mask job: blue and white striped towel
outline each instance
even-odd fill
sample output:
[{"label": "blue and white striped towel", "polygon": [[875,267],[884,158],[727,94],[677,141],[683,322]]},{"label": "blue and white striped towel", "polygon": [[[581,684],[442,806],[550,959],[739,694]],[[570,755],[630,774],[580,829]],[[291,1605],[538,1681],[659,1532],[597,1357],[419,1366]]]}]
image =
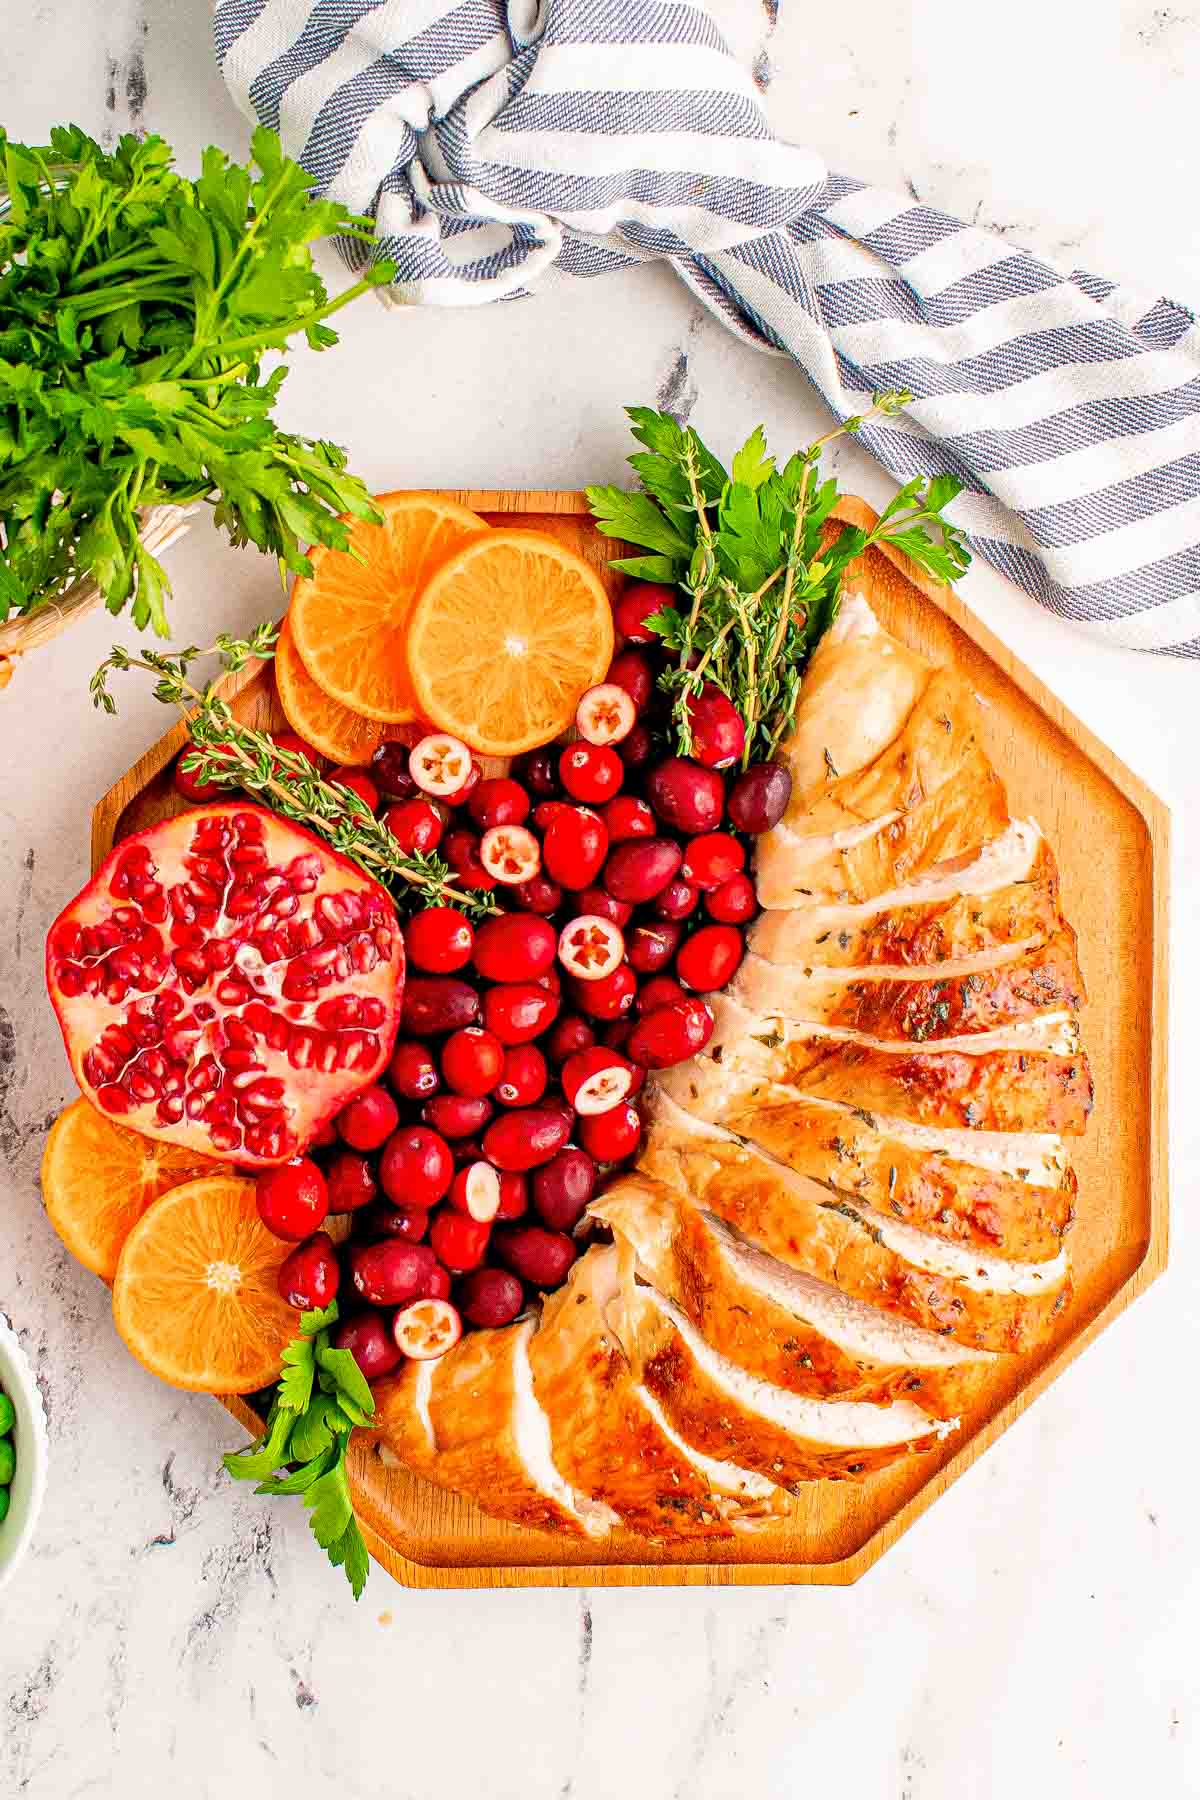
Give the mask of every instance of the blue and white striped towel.
[{"label": "blue and white striped towel", "polygon": [[667,258],[690,287],[750,344],[794,356],[841,418],[862,411],[872,390],[905,386],[916,396],[904,417],[865,428],[861,440],[897,479],[950,471],[966,484],[954,510],[977,552],[1055,612],[1114,644],[1200,656],[1200,328],[1182,306],[1153,302],[1079,270],[1065,275],[988,233],[901,196],[827,173],[819,156],[775,139],[754,86],[701,6],[679,0],[287,0],[217,0],[214,31],[218,59],[238,104],[276,129],[325,192],[377,218],[376,254],[396,261],[398,300],[473,305],[652,257]]}]

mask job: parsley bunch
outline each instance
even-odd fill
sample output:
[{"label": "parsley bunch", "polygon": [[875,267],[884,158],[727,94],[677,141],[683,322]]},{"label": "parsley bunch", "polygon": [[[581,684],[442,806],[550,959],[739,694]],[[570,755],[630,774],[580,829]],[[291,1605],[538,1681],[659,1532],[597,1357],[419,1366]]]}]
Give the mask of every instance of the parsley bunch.
[{"label": "parsley bunch", "polygon": [[111,154],[75,126],[53,130],[49,147],[14,144],[0,128],[0,620],[36,609],[90,575],[115,614],[132,601],[134,623],[166,636],[169,582],[161,563],[138,541],[139,514],[153,505],[208,502],[235,545],[252,542],[296,572],[312,573],[302,544],[348,545],[348,531],[337,514],[377,517],[363,484],[345,471],[345,454],[334,444],[279,431],[271,416],[287,368],[262,376],[261,359],[301,332],[315,350],[338,341],[323,320],[393,272],[380,262],[332,302],[312,265],[310,244],[324,236],[373,236],[372,222],[310,194],[312,179],[264,128],[253,133],[251,165],[242,166],[210,146],[195,183],[174,172],[170,147],[159,137],[124,136]]},{"label": "parsley bunch", "polygon": [[346,1465],[349,1437],[354,1427],[368,1424],[376,1410],[370,1387],[349,1350],[332,1347],[330,1329],[339,1316],[336,1299],[324,1310],[304,1312],[300,1318],[300,1334],[283,1353],[283,1367],[261,1438],[249,1449],[224,1455],[224,1466],[235,1479],[257,1481],[256,1495],[301,1495],[310,1513],[311,1530],[333,1565],[343,1566],[356,1599],[361,1596],[368,1575],[368,1554],[354,1512]]},{"label": "parsley bunch", "polygon": [[952,476],[918,478],[903,487],[869,532],[849,527],[822,549],[823,528],[839,496],[836,479],[818,480],[821,451],[835,436],[857,432],[868,418],[895,415],[913,396],[903,392],[878,393],[869,412],[849,420],[778,467],[757,427],[725,469],[694,430],[651,408],[628,407],[634,436],[646,449],[628,458],[641,483],[640,493],[603,485],[586,489],[600,532],[639,546],[648,553],[616,559],[613,566],[640,579],[680,586],[688,604],[654,614],[648,621],[678,661],[660,677],[660,686],[674,695],[673,720],[681,754],[691,752],[690,704],[706,683],[713,683],[735,705],[747,729],[742,765],[771,758],[793,721],[804,666],[837,613],[846,566],[873,543],[892,542],[937,580],[947,583],[964,571],[970,560],[961,533],[943,515],[962,485]]}]

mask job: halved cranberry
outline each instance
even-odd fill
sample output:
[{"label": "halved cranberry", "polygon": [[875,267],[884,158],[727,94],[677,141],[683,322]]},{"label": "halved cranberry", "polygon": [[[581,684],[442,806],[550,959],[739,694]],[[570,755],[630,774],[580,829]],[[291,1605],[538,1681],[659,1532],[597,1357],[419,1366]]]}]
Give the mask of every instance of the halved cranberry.
[{"label": "halved cranberry", "polygon": [[672,921],[682,920],[694,911],[699,899],[698,891],[688,883],[679,878],[669,883],[655,899],[653,904],[654,910],[660,917]]},{"label": "halved cranberry", "polygon": [[578,1254],[576,1246],[571,1237],[562,1232],[531,1225],[504,1226],[495,1232],[494,1249],[498,1259],[529,1285],[549,1291],[561,1284]]},{"label": "halved cranberry", "polygon": [[340,1267],[331,1240],[322,1232],[318,1231],[292,1251],[280,1266],[277,1277],[278,1291],[287,1303],[299,1310],[324,1309],[336,1297],[340,1276]]},{"label": "halved cranberry", "polygon": [[457,1140],[475,1137],[491,1119],[494,1109],[490,1099],[480,1096],[440,1094],[427,1101],[422,1108],[422,1118],[436,1132],[448,1140]]},{"label": "halved cranberry", "polygon": [[636,709],[629,693],[617,683],[603,683],[587,690],[577,706],[576,726],[581,738],[590,744],[602,746],[615,745],[627,736],[636,723]]},{"label": "halved cranberry", "polygon": [[583,806],[562,804],[557,806],[543,829],[543,862],[548,875],[562,887],[576,891],[591,885],[603,864],[608,847],[607,832],[598,814]]},{"label": "halved cranberry", "polygon": [[440,1080],[437,1064],[427,1046],[414,1040],[402,1040],[396,1044],[388,1070],[388,1078],[395,1090],[406,1099],[420,1101],[428,1098],[438,1091]]},{"label": "halved cranberry", "polygon": [[430,1246],[418,1243],[409,1243],[397,1238],[390,1238],[374,1245],[350,1245],[349,1265],[352,1282],[357,1292],[372,1305],[383,1306],[403,1305],[421,1294],[424,1281],[435,1259]]},{"label": "halved cranberry", "polygon": [[614,606],[614,624],[627,642],[633,644],[647,644],[659,641],[658,636],[645,622],[653,613],[675,609],[677,598],[675,590],[662,584],[635,582],[625,588]]},{"label": "halved cranberry", "polygon": [[379,1181],[388,1197],[398,1205],[432,1207],[448,1190],[453,1174],[453,1161],[446,1141],[438,1132],[423,1125],[409,1125],[395,1132],[384,1148],[379,1165]]},{"label": "halved cranberry", "polygon": [[524,1173],[517,1171],[501,1171],[499,1175],[500,1185],[500,1204],[496,1217],[500,1220],[511,1220],[522,1216],[528,1208],[528,1180]]},{"label": "halved cranberry", "polygon": [[532,832],[519,825],[489,827],[481,841],[479,853],[483,867],[500,883],[512,887],[526,883],[539,873],[541,860],[540,847]]},{"label": "halved cranberry", "polygon": [[343,1320],[335,1327],[332,1340],[334,1348],[349,1349],[365,1379],[372,1382],[392,1372],[402,1360],[402,1354],[379,1313],[365,1310]]},{"label": "halved cranberry", "polygon": [[370,812],[374,813],[379,803],[379,793],[373,781],[360,769],[342,766],[334,768],[326,778],[330,783],[335,783],[353,792],[364,804]]},{"label": "halved cranberry", "polygon": [[750,877],[743,873],[738,873],[705,895],[705,907],[711,918],[720,923],[741,924],[752,918],[758,909],[754,885]]},{"label": "halved cranberry", "polygon": [[606,918],[593,914],[580,914],[564,927],[558,939],[558,957],[564,968],[573,976],[584,982],[599,981],[610,975],[619,965],[624,955],[624,940],[620,929]]},{"label": "halved cranberry", "polygon": [[499,1173],[491,1164],[483,1160],[477,1160],[457,1170],[448,1193],[449,1204],[457,1210],[480,1222],[490,1223],[498,1214],[501,1198]]},{"label": "halved cranberry", "polygon": [[741,933],[733,925],[713,924],[699,928],[681,947],[676,958],[676,972],[685,986],[695,991],[708,992],[724,987],[736,972],[744,952],[744,942]]},{"label": "halved cranberry", "polygon": [[607,1111],[627,1097],[632,1084],[633,1072],[630,1064],[615,1050],[605,1046],[594,1046],[570,1057],[563,1066],[561,1078],[564,1096],[577,1113],[584,1116]]},{"label": "halved cranberry", "polygon": [[640,974],[652,974],[665,967],[674,955],[682,937],[682,927],[674,921],[664,921],[639,924],[628,935],[626,941],[626,953],[631,966]]},{"label": "halved cranberry", "polygon": [[647,780],[647,797],[657,816],[674,829],[689,836],[715,830],[720,823],[724,807],[724,785],[719,774],[691,759],[677,756],[666,759],[651,770]]},{"label": "halved cranberry", "polygon": [[752,764],[736,778],[731,788],[728,802],[730,819],[735,828],[748,834],[757,835],[772,829],[785,814],[793,788],[791,773],[784,765],[772,762]]},{"label": "halved cranberry", "polygon": [[550,1162],[535,1170],[531,1178],[531,1193],[533,1206],[546,1225],[554,1231],[572,1232],[595,1193],[597,1174],[594,1159],[584,1150],[569,1145],[557,1154]]},{"label": "halved cranberry", "polygon": [[657,825],[653,811],[644,799],[620,793],[602,808],[601,814],[608,832],[610,845],[632,839],[652,837],[657,833]]},{"label": "halved cranberry", "polygon": [[682,878],[703,892],[715,889],[743,870],[746,858],[743,846],[727,832],[714,832],[700,835],[689,840],[680,872]]},{"label": "halved cranberry", "polygon": [[480,840],[471,829],[459,828],[448,833],[443,846],[443,855],[460,886],[486,893],[497,885],[494,877],[489,873],[482,861]]},{"label": "halved cranberry", "polygon": [[[620,789],[624,776],[624,765],[616,751],[607,744],[580,741],[567,746],[560,756],[559,773],[563,786],[572,797],[582,802],[598,805],[611,799]],[[632,708],[632,704],[622,690],[617,688],[627,704]]]},{"label": "halved cranberry", "polygon": [[543,1097],[548,1083],[548,1072],[545,1058],[535,1044],[523,1044],[511,1047],[504,1052],[502,1071],[494,1089],[495,1099],[506,1107],[517,1107],[533,1105]]},{"label": "halved cranberry", "polygon": [[578,914],[593,914],[610,921],[622,930],[632,916],[633,908],[630,903],[616,899],[599,886],[589,886],[579,892],[576,898]]},{"label": "halved cranberry", "polygon": [[442,1356],[458,1342],[462,1334],[462,1319],[457,1309],[446,1298],[419,1297],[397,1312],[392,1321],[393,1336],[401,1353],[410,1360],[426,1360]]},{"label": "halved cranberry", "polygon": [[480,1000],[476,991],[464,981],[447,976],[416,976],[407,981],[403,995],[402,1027],[407,1033],[419,1037],[426,1037],[468,1026],[476,1022],[480,1013]]},{"label": "halved cranberry", "polygon": [[467,775],[462,784],[452,792],[441,797],[441,804],[452,809],[461,808],[467,804],[470,796],[483,777],[480,764],[472,759]]},{"label": "halved cranberry", "polygon": [[570,1056],[593,1045],[596,1041],[595,1032],[587,1020],[576,1014],[566,1014],[559,1019],[550,1031],[545,1047],[548,1058],[557,1065],[563,1063]]},{"label": "halved cranberry", "polygon": [[325,1168],[325,1175],[330,1213],[339,1214],[358,1210],[375,1200],[379,1189],[370,1165],[364,1158],[344,1150],[334,1156]]},{"label": "halved cranberry", "polygon": [[568,1140],[570,1126],[562,1113],[550,1107],[530,1107],[502,1114],[489,1126],[483,1140],[485,1155],[500,1170],[523,1172],[549,1160]]},{"label": "halved cranberry", "polygon": [[547,798],[557,792],[557,757],[554,749],[546,747],[534,750],[517,759],[513,766],[513,774],[529,793],[539,799]]},{"label": "halved cranberry", "polygon": [[309,1157],[301,1157],[261,1172],[256,1182],[255,1197],[260,1218],[269,1231],[281,1239],[298,1242],[309,1238],[323,1223],[329,1209],[328,1189],[324,1175]]},{"label": "halved cranberry", "polygon": [[445,906],[434,906],[415,914],[407,923],[404,929],[406,947],[410,959],[415,967],[433,974],[448,974],[464,967],[470,958],[474,939],[473,927],[463,914],[454,908]]},{"label": "halved cranberry", "polygon": [[467,801],[467,811],[482,830],[509,825],[523,825],[529,814],[531,805],[528,793],[518,782],[506,777],[483,778],[472,790]]},{"label": "halved cranberry", "polygon": [[685,990],[674,978],[666,975],[656,975],[639,987],[636,1003],[637,1014],[643,1017],[658,1007],[669,1005],[686,998]]},{"label": "halved cranberry", "polygon": [[432,852],[440,845],[444,831],[444,820],[430,800],[414,798],[388,808],[383,815],[383,823],[396,839],[401,849],[407,854]]},{"label": "halved cranberry", "polygon": [[651,760],[654,748],[652,736],[648,728],[639,721],[625,739],[618,744],[618,752],[627,769],[639,769]]},{"label": "halved cranberry", "polygon": [[393,1097],[381,1085],[373,1084],[366,1088],[336,1115],[335,1122],[339,1135],[353,1150],[366,1151],[378,1149],[395,1129],[399,1119],[399,1111]]},{"label": "halved cranberry", "polygon": [[638,838],[619,844],[611,850],[604,868],[603,886],[615,899],[633,904],[645,903],[657,896],[675,877],[684,855],[679,844],[665,837]]},{"label": "halved cranberry", "polygon": [[420,790],[447,799],[460,790],[468,778],[472,762],[471,752],[463,742],[447,733],[434,732],[425,736],[409,751],[408,772]]},{"label": "halved cranberry", "polygon": [[475,968],[486,980],[499,983],[534,981],[553,965],[558,939],[554,928],[539,916],[527,914],[503,914],[484,921],[476,934],[472,957]]},{"label": "halved cranberry", "polygon": [[549,1027],[557,1015],[561,1004],[559,996],[536,983],[522,982],[491,987],[485,992],[483,1006],[485,1024],[505,1046],[522,1044],[533,1040]]},{"label": "halved cranberry", "polygon": [[637,1107],[628,1102],[624,1102],[603,1113],[582,1118],[578,1127],[582,1146],[596,1162],[609,1163],[623,1161],[635,1152],[640,1142],[642,1129]]},{"label": "halved cranberry", "polygon": [[692,756],[704,767],[714,769],[729,767],[741,756],[745,742],[745,725],[739,713],[727,696],[711,683],[705,683],[699,695],[692,698],[686,706],[692,737]]},{"label": "halved cranberry", "polygon": [[629,694],[638,712],[644,711],[650,701],[654,683],[653,667],[648,657],[639,650],[624,650],[613,660],[605,680],[622,688]]},{"label": "halved cranberry", "polygon": [[476,1326],[483,1328],[502,1327],[512,1322],[521,1310],[525,1298],[521,1281],[510,1272],[493,1268],[481,1268],[465,1276],[460,1286],[459,1295],[463,1316]]},{"label": "halved cranberry", "polygon": [[453,1033],[443,1045],[440,1056],[442,1078],[453,1093],[460,1096],[481,1097],[489,1093],[500,1078],[505,1052],[498,1038],[484,1027],[472,1026]]},{"label": "halved cranberry", "polygon": [[510,889],[510,897],[522,910],[545,916],[553,913],[561,905],[563,898],[563,889],[540,872]]},{"label": "halved cranberry", "polygon": [[674,1066],[702,1050],[712,1036],[714,1019],[711,1009],[699,998],[690,996],[654,1008],[639,1019],[628,1039],[626,1049],[631,1060],[645,1068],[658,1069]]},{"label": "halved cranberry", "polygon": [[380,794],[390,800],[408,801],[416,791],[416,785],[409,770],[409,748],[404,742],[389,741],[380,745],[373,756],[370,766],[371,776]]},{"label": "halved cranberry", "polygon": [[453,1272],[458,1273],[478,1268],[483,1262],[492,1230],[490,1222],[476,1220],[457,1210],[443,1210],[438,1213],[431,1224],[431,1246],[440,1262]]},{"label": "halved cranberry", "polygon": [[600,979],[583,981],[573,977],[570,986],[572,1001],[577,1008],[593,1018],[607,1020],[619,1018],[631,1009],[637,990],[637,978],[627,963],[622,963]]},{"label": "halved cranberry", "polygon": [[367,1239],[397,1237],[409,1242],[417,1242],[424,1238],[428,1229],[430,1215],[426,1208],[418,1206],[406,1206],[398,1207],[379,1200],[363,1212],[356,1228],[357,1234]]}]

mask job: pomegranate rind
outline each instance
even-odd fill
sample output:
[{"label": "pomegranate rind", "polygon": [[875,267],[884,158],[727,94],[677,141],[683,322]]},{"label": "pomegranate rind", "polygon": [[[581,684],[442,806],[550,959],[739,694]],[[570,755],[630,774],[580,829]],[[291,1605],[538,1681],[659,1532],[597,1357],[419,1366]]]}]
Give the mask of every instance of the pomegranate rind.
[{"label": "pomegranate rind", "polygon": [[46,983],[79,1089],[103,1114],[144,1135],[248,1168],[272,1166],[301,1154],[327,1120],[383,1071],[397,1035],[404,984],[403,938],[390,897],[378,882],[311,833],[252,803],[224,802],[191,810],[121,841],[48,930]]}]

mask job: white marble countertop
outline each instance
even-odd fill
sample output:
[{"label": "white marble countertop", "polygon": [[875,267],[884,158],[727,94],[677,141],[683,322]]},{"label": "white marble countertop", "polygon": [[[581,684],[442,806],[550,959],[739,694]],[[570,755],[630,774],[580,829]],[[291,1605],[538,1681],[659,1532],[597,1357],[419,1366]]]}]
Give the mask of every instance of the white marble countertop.
[{"label": "white marble countertop", "polygon": [[[0,704],[5,768],[0,823],[11,877],[0,885],[0,1298],[36,1361],[50,1414],[53,1480],[36,1550],[0,1602],[0,1794],[43,1799],[244,1794],[509,1800],[728,1800],[837,1791],[892,1800],[1003,1800],[1028,1791],[1075,1800],[1200,1794],[1200,1566],[1195,1521],[1200,1455],[1180,1375],[1200,1341],[1200,1244],[1191,1210],[1200,1145],[1200,1029],[1185,996],[1200,993],[1200,834],[1195,807],[1200,727],[1196,668],[1090,645],[982,568],[964,586],[971,604],[1175,810],[1172,1269],[1092,1347],[855,1588],[409,1594],[376,1570],[359,1609],[313,1547],[298,1507],[253,1500],[217,1473],[231,1423],[215,1405],[163,1388],[125,1356],[112,1330],[106,1293],[62,1252],[42,1213],[35,1177],[45,1127],[72,1089],[40,980],[43,930],[84,876],[91,802],[164,727],[161,708],[131,685],[116,722],[94,720],[84,687],[115,631],[101,615],[21,671]],[[772,33],[774,1],[728,0],[723,9],[747,55],[769,59],[776,124],[848,171],[895,183],[1053,256],[1197,301],[1200,255],[1193,196],[1200,11],[1190,0],[1013,0],[1003,9],[863,0],[788,11]],[[354,466],[376,485],[566,486],[619,477],[626,446],[620,403],[666,392],[720,445],[760,417],[780,446],[808,440],[823,419],[801,376],[735,345],[666,272],[649,268],[562,297],[468,313],[388,315],[368,302],[350,315],[334,356],[295,356],[287,411],[351,447]],[[161,128],[189,163],[209,138],[241,150],[246,136],[212,66],[201,0],[31,0],[6,18],[0,120],[33,139],[67,115],[95,131]],[[180,639],[254,621],[278,603],[274,570],[252,554],[235,556],[204,523],[171,556]],[[846,482],[879,499],[888,480],[852,450],[841,461]]]}]

